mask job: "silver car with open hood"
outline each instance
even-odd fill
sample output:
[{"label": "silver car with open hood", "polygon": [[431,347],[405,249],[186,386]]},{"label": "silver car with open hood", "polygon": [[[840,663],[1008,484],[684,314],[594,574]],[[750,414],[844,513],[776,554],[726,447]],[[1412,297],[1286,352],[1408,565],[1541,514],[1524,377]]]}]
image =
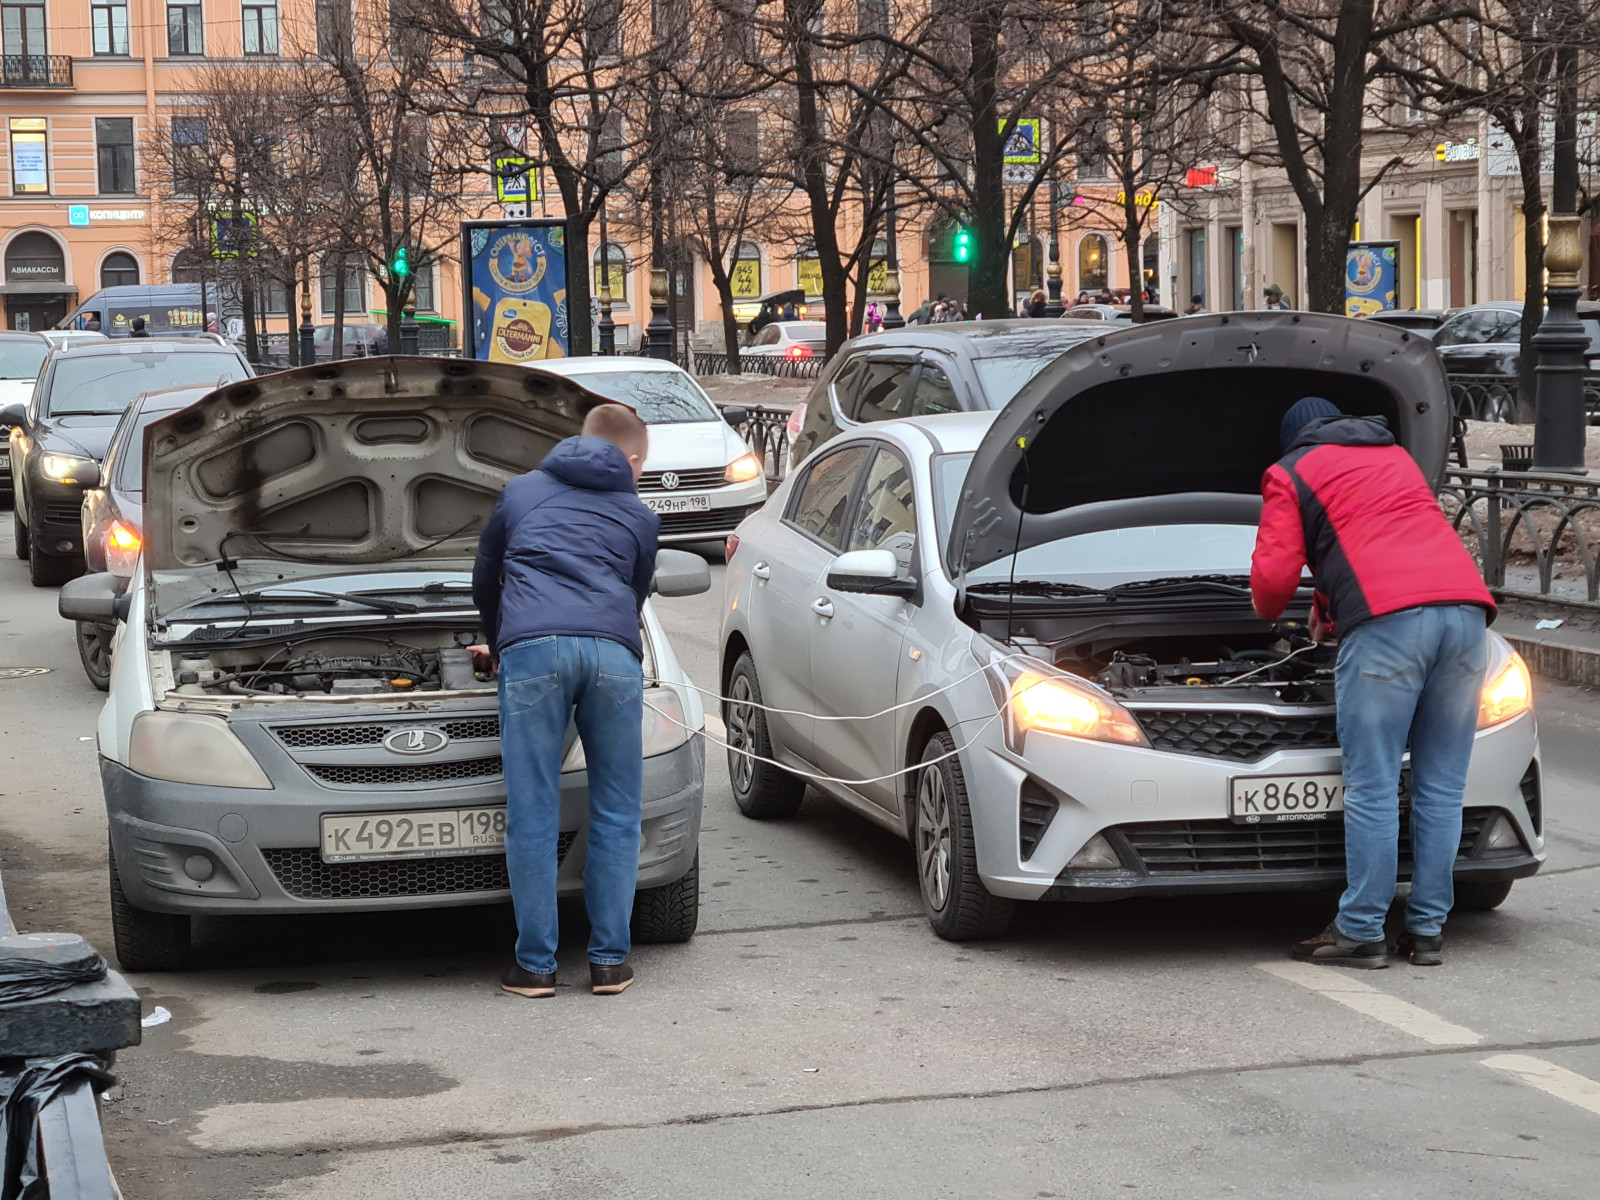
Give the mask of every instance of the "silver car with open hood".
[{"label": "silver car with open hood", "polygon": [[[116,597],[108,576],[86,576],[64,589],[59,608],[71,619],[118,619],[109,692],[98,732],[110,837],[110,881],[117,954],[127,970],[171,968],[184,963],[192,916],[462,905],[509,899],[503,842],[506,819],[495,683],[475,674],[467,647],[483,640],[469,585],[478,534],[506,481],[533,467],[602,400],[572,381],[533,369],[443,358],[372,358],[307,368],[231,384],[148,429],[143,563],[126,595]],[[644,812],[635,936],[642,941],[684,940],[694,932],[698,901],[697,847],[703,787],[702,708],[648,604],[641,615],[646,674]],[[581,893],[587,801],[583,751],[570,730],[561,791],[561,894]],[[662,595],[689,595],[709,586],[703,560],[663,550],[655,586]]]}]

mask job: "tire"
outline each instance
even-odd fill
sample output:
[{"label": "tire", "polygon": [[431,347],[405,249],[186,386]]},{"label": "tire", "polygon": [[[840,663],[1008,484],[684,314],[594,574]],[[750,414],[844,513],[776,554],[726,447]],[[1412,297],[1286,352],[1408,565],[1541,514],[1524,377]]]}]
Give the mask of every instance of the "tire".
[{"label": "tire", "polygon": [[18,559],[25,560],[29,559],[29,537],[26,524],[18,512],[15,505],[15,497],[13,497],[12,519],[14,538],[14,553]]},{"label": "tire", "polygon": [[933,929],[941,937],[955,942],[1000,937],[1008,930],[1015,908],[1014,901],[990,894],[978,874],[969,804],[963,774],[950,733],[941,731],[928,740],[922,755],[923,769],[918,773],[912,834],[919,884],[926,912]]},{"label": "tire", "polygon": [[1512,889],[1513,880],[1490,882],[1456,882],[1454,886],[1454,909],[1458,911],[1480,912],[1493,910],[1501,905],[1508,897]]},{"label": "tire", "polygon": [[95,688],[103,692],[109,690],[110,656],[110,644],[114,632],[113,628],[86,621],[77,621],[76,625],[76,641],[81,664],[88,679]]},{"label": "tire", "polygon": [[43,552],[34,543],[30,548],[28,556],[30,583],[35,587],[58,587],[77,575],[76,560],[70,555],[60,555]]},{"label": "tire", "polygon": [[[772,759],[772,747],[764,711],[757,707],[763,699],[752,657],[745,651],[736,661],[729,683],[728,699],[724,701],[723,714],[727,729],[729,772],[736,804],[745,816],[759,820],[787,818],[796,812],[805,796],[805,781],[761,759]],[[740,750],[760,757],[748,759]]]},{"label": "tire", "polygon": [[134,907],[123,892],[114,855],[108,847],[108,864],[115,953],[122,970],[134,973],[182,969],[188,958],[190,939],[190,918],[184,915],[148,912]]},{"label": "tire", "polygon": [[637,891],[631,920],[632,938],[635,943],[646,944],[684,943],[690,940],[697,929],[700,899],[698,855],[689,871],[677,881],[657,887]]}]

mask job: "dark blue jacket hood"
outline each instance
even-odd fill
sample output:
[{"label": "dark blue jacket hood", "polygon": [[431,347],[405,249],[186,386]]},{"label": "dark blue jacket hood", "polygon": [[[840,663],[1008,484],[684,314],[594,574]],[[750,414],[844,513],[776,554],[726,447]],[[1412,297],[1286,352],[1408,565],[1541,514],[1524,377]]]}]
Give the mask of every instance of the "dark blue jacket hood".
[{"label": "dark blue jacket hood", "polygon": [[540,469],[568,486],[592,490],[633,492],[636,488],[631,466],[624,452],[613,443],[602,438],[589,436],[578,436],[565,439],[549,452],[540,464]]}]

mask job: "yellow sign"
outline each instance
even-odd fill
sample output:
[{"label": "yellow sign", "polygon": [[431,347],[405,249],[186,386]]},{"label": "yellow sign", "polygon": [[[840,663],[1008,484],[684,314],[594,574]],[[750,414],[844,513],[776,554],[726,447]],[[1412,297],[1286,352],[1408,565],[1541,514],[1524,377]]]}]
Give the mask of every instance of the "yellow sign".
[{"label": "yellow sign", "polygon": [[867,277],[867,292],[876,294],[883,292],[887,284],[887,274],[888,270],[886,260],[881,258],[875,258],[870,261]]},{"label": "yellow sign", "polygon": [[489,354],[490,361],[521,363],[561,356],[560,343],[550,338],[552,315],[549,305],[537,301],[508,298],[499,302],[494,313]]},{"label": "yellow sign", "polygon": [[741,259],[736,261],[730,275],[731,295],[738,299],[757,299],[761,293],[761,279],[760,262],[756,259]]},{"label": "yellow sign", "polygon": [[797,261],[797,286],[803,290],[808,297],[821,295],[823,290],[822,276],[819,258],[802,258]]},{"label": "yellow sign", "polygon": [[[1159,206],[1159,201],[1151,191],[1136,192],[1135,201],[1136,207],[1148,207]],[[1126,201],[1126,191],[1120,191],[1117,196],[1117,203],[1123,205]]]},{"label": "yellow sign", "polygon": [[[613,302],[620,303],[625,301],[626,297],[625,285],[626,281],[626,270],[624,265],[620,263],[612,263],[610,270],[610,289]],[[603,275],[601,265],[597,263],[594,270],[594,284],[596,297],[603,288]]]}]

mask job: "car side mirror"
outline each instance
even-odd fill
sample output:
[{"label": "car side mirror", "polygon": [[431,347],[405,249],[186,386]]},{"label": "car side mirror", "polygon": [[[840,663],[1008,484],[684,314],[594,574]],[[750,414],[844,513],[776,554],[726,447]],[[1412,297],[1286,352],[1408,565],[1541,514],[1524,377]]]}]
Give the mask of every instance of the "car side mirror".
[{"label": "car side mirror", "polygon": [[92,462],[87,462],[80,467],[74,469],[73,478],[69,481],[85,489],[99,488],[103,479],[99,464]]},{"label": "car side mirror", "polygon": [[746,423],[749,418],[748,410],[743,406],[732,405],[721,408],[721,415],[728,425],[735,428]]},{"label": "car side mirror", "polygon": [[131,606],[131,596],[120,591],[117,579],[107,571],[82,576],[67,582],[58,594],[58,614],[69,620],[101,623],[126,620]]},{"label": "car side mirror", "polygon": [[653,590],[655,594],[669,598],[693,596],[709,591],[711,586],[709,567],[704,559],[693,553],[671,549],[660,549],[657,554]]},{"label": "car side mirror", "polygon": [[894,553],[886,549],[871,549],[847,552],[834,560],[828,570],[827,585],[830,589],[844,593],[886,595],[908,598],[916,594],[918,587],[916,581],[899,576],[899,563]]},{"label": "car side mirror", "polygon": [[0,425],[15,427],[24,425],[26,418],[26,406],[22,403],[15,403],[0,409]]}]

